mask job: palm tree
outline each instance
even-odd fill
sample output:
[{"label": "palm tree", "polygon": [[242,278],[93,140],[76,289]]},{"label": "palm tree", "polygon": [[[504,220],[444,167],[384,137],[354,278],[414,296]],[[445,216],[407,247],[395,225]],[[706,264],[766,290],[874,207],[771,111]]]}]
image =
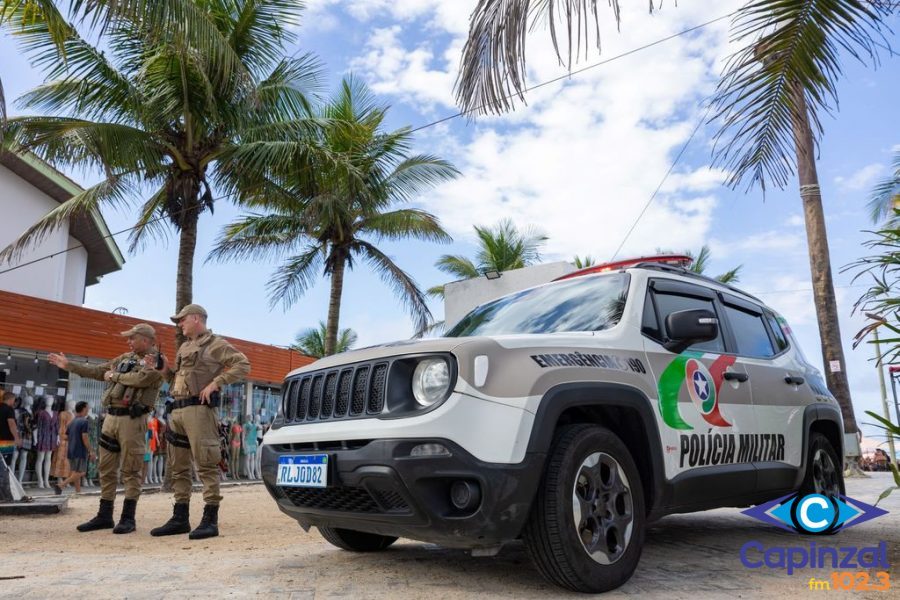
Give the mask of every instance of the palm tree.
[{"label": "palm tree", "polygon": [[[469,279],[480,276],[487,271],[503,271],[521,268],[537,263],[540,259],[540,248],[548,238],[547,236],[530,227],[520,231],[510,219],[503,219],[493,227],[484,227],[474,226],[479,247],[474,260],[458,255],[443,255],[436,263],[437,268],[459,279]],[[444,295],[444,285],[429,288],[428,294],[441,299]]]},{"label": "palm tree", "polygon": [[[696,254],[689,250],[682,253],[692,259],[691,265],[688,270],[704,276],[711,256],[711,251],[708,245],[704,244]],[[713,277],[718,281],[725,284],[736,283],[739,281],[739,273],[744,265],[739,265],[724,273]],[[656,252],[659,254],[672,254],[673,252],[657,248]]]},{"label": "palm tree", "polygon": [[593,266],[597,264],[595,258],[590,255],[583,257],[576,255],[573,260],[573,264],[576,269],[582,269],[587,268]]},{"label": "palm tree", "polygon": [[[320,358],[328,355],[325,350],[325,342],[327,335],[327,329],[324,321],[320,321],[318,328],[308,328],[298,333],[292,346],[291,349],[311,357]],[[351,328],[345,328],[340,330],[336,343],[334,351],[335,354],[347,351],[357,342],[357,335]]]},{"label": "palm tree", "polygon": [[307,172],[283,169],[272,171],[279,183],[262,190],[249,204],[266,209],[266,213],[251,213],[226,226],[209,258],[215,260],[242,259],[288,256],[267,284],[272,304],[282,303],[287,308],[296,302],[314,282],[319,272],[330,279],[330,295],[325,338],[325,355],[333,354],[337,345],[341,299],[346,268],[352,269],[358,260],[365,260],[400,297],[413,317],[417,331],[423,330],[432,320],[423,294],[411,277],[375,245],[375,241],[415,239],[448,243],[450,238],[433,215],[420,209],[396,207],[438,184],[456,177],[459,173],[450,163],[434,156],[409,154],[412,138],[408,127],[388,133],[380,130],[388,107],[378,105],[366,86],[350,77],[344,80],[335,98],[323,108],[318,116],[326,122],[320,143],[335,156],[346,156],[361,177],[349,177],[344,168],[319,168],[310,183]]},{"label": "palm tree", "polygon": [[[885,21],[900,5],[892,0],[751,0],[738,11],[733,21],[732,36],[743,47],[729,59],[713,102],[720,127],[714,161],[729,171],[728,185],[738,187],[743,180],[764,190],[767,182],[783,188],[797,173],[804,207],[814,293],[824,364],[837,360],[842,365],[839,372],[826,371],[826,382],[841,406],[847,433],[858,432],[849,392],[817,175],[814,167],[815,145],[822,133],[819,115],[837,104],[836,83],[842,74],[841,49],[860,61],[877,64],[879,47],[883,45]],[[481,0],[473,13],[456,88],[457,97],[465,111],[498,113],[512,109],[515,96],[522,99],[526,88],[525,38],[530,22],[546,20],[560,61],[571,67],[574,49],[576,59],[583,46],[586,54],[592,41],[599,47],[599,10],[596,2],[566,2],[562,11],[555,1],[533,3],[528,0]],[[609,0],[615,20],[619,19],[619,0]],[[558,20],[565,24],[565,35],[558,35]],[[662,3],[650,0],[650,12]],[[558,49],[568,48],[565,61]]]},{"label": "palm tree", "polygon": [[873,222],[878,223],[890,218],[890,223],[895,225],[899,223],[896,210],[900,208],[900,151],[895,153],[892,166],[893,173],[875,186],[869,205]]},{"label": "palm tree", "polygon": [[[284,58],[284,47],[295,39],[290,26],[298,21],[300,7],[294,2],[168,0],[156,2],[77,0],[72,3],[72,18],[91,16],[81,21],[100,42],[94,46],[47,0],[2,0],[0,21],[46,74],[46,83],[25,94],[19,102],[23,108],[47,114],[8,119],[7,148],[33,150],[53,165],[100,169],[105,179],[52,210],[0,254],[0,261],[16,259],[24,249],[61,225],[104,206],[122,207],[143,196],[129,249],[134,251],[151,237],[166,237],[166,222],[178,233],[179,245],[175,310],[193,301],[192,276],[199,215],[215,206],[214,190],[239,202],[247,185],[261,186],[262,172],[281,164],[309,164],[330,159],[315,146],[315,124],[308,118],[307,95],[316,88],[320,70],[312,55]],[[200,46],[190,43],[193,37],[203,34],[209,43]]]}]

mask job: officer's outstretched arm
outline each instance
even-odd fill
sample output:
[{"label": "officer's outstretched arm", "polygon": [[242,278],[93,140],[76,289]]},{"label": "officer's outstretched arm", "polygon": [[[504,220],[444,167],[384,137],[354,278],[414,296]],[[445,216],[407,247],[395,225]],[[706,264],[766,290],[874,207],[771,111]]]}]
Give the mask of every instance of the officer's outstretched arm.
[{"label": "officer's outstretched arm", "polygon": [[88,365],[69,359],[67,371],[74,373],[80,376],[103,381],[105,373],[116,369],[120,361],[124,359],[124,354],[110,361],[97,365]]},{"label": "officer's outstretched arm", "polygon": [[121,384],[127,387],[138,388],[145,388],[153,386],[158,386],[162,380],[162,374],[158,371],[152,368],[142,368],[125,373],[114,372],[111,380]]}]

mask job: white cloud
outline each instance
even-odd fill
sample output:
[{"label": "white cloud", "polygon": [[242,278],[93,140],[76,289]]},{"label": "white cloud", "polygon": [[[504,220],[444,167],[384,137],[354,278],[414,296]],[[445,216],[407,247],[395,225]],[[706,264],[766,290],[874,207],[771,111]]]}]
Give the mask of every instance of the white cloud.
[{"label": "white cloud", "polygon": [[834,181],[842,190],[850,192],[863,191],[868,191],[873,186],[884,169],[884,165],[878,163],[874,163],[863,167],[846,177],[842,176],[835,177]]}]

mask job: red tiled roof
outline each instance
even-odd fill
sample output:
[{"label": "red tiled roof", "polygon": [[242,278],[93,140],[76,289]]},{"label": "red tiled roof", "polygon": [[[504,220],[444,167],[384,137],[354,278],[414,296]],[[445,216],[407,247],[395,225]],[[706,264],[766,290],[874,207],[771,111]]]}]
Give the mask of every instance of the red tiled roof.
[{"label": "red tiled roof", "polygon": [[[0,290],[0,347],[11,347],[46,352],[62,352],[70,356],[108,359],[127,351],[127,346],[120,333],[143,321],[139,319],[8,292]],[[287,373],[314,360],[291,350],[225,336],[233,345],[247,356],[251,364],[250,380],[279,384]],[[175,328],[173,324],[150,322],[155,328],[162,351],[170,358],[175,356]]]}]

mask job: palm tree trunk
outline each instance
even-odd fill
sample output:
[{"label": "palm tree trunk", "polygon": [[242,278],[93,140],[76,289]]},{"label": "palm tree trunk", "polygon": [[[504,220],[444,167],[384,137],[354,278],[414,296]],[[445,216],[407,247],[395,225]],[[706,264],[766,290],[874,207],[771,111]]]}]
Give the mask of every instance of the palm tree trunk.
[{"label": "palm tree trunk", "polygon": [[346,258],[337,254],[331,277],[331,288],[326,328],[324,355],[329,356],[335,353],[339,325],[340,309]]},{"label": "palm tree trunk", "polygon": [[[815,162],[813,138],[805,98],[796,86],[793,91],[796,109],[793,115],[793,123],[801,197],[803,204],[814,299],[821,342],[823,363],[827,385],[840,405],[846,433],[854,434],[858,433],[846,372],[846,366],[841,339],[824,214]],[[839,364],[839,370],[833,370],[831,364]]]},{"label": "palm tree trunk", "polygon": [[[192,283],[193,265],[197,240],[197,234],[199,214],[195,209],[185,212],[181,223],[176,285],[176,313],[188,304],[192,303]],[[181,346],[185,339],[178,327],[176,333],[176,349]]]}]

